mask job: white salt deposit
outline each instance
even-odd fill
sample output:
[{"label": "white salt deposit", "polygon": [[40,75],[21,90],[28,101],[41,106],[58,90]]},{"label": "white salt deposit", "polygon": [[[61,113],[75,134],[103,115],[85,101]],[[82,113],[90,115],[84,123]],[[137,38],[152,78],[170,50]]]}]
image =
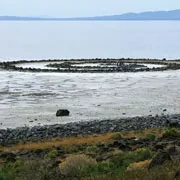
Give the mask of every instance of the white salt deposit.
[{"label": "white salt deposit", "polygon": [[[180,70],[176,71],[152,72],[126,73],[91,74],[43,73],[32,73],[16,72],[0,71],[0,119],[0,128],[13,127],[17,127],[27,125],[48,124],[74,122],[74,121],[104,119],[113,119],[123,117],[136,116],[140,115],[161,114],[166,107],[168,113],[180,113]],[[55,115],[58,108],[68,108],[72,114],[68,117],[57,118]],[[126,112],[126,116],[122,114]]]}]

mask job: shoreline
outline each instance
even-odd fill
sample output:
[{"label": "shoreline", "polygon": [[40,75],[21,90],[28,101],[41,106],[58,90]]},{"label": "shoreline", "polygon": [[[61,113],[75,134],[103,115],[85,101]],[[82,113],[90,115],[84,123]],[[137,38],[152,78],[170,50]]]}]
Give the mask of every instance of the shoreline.
[{"label": "shoreline", "polygon": [[[11,141],[29,140],[35,138],[45,138],[60,137],[64,137],[85,134],[101,133],[121,131],[134,130],[149,128],[169,126],[168,122],[177,121],[173,124],[179,126],[180,122],[180,114],[171,115],[157,115],[130,117],[118,118],[116,119],[112,117],[111,120],[101,120],[103,119],[92,121],[82,121],[86,119],[77,120],[81,122],[75,122],[64,124],[57,124],[40,126],[40,125],[35,126],[31,127],[22,127],[14,129],[5,129],[7,130],[0,129],[0,144],[4,143],[4,141],[10,142]],[[53,62],[68,62],[77,64],[90,63],[95,63],[99,62],[106,63],[112,62],[113,63],[124,63],[128,62],[129,64],[134,63],[148,63],[166,65],[166,67],[155,68],[149,69],[140,69],[140,71],[159,71],[168,70],[172,68],[173,70],[180,69],[180,60],[168,60],[162,59],[164,60],[146,59],[127,59],[121,58],[123,59],[83,59],[61,60],[53,60]],[[17,64],[25,63],[40,62],[47,62],[51,64],[52,60],[28,61],[21,60],[23,61],[19,61],[5,62],[0,63],[0,67],[7,70],[34,72],[45,72],[43,71],[52,72],[55,70],[28,68],[16,67]],[[71,72],[71,71],[63,68],[63,72]],[[60,72],[57,68],[55,71]],[[101,69],[99,72],[104,73]],[[95,107],[100,105],[98,103]],[[162,107],[167,108],[166,105]],[[72,108],[66,107],[70,110]],[[76,73],[78,71],[72,71]],[[117,72],[116,70],[112,72]]]},{"label": "shoreline", "polygon": [[59,124],[39,126],[29,127],[21,127],[13,129],[0,129],[0,145],[4,145],[13,144],[22,141],[29,141],[42,139],[57,138],[76,136],[83,135],[102,134],[110,132],[114,132],[134,130],[141,130],[150,128],[171,127],[180,127],[180,114],[171,114],[173,115],[150,116],[152,115],[146,116],[140,116],[129,118],[123,118],[114,120],[90,121],[85,121],[63,124]]}]

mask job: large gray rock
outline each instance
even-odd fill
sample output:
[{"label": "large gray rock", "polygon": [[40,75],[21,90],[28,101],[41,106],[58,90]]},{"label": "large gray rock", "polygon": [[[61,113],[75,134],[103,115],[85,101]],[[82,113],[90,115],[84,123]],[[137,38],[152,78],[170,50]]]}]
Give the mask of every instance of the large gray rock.
[{"label": "large gray rock", "polygon": [[58,111],[57,109],[56,116],[58,117],[65,116],[69,116],[70,113],[69,110],[65,109],[59,109]]}]

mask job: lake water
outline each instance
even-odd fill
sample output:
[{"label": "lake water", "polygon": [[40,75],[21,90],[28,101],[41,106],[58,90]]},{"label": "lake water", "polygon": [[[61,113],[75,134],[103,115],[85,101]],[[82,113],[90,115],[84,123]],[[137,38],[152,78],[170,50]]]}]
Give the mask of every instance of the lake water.
[{"label": "lake water", "polygon": [[[0,71],[0,128],[38,125],[73,122],[78,121],[90,120],[115,119],[124,117],[159,114],[163,113],[163,109],[167,109],[166,113],[180,113],[180,70],[176,71],[154,72],[124,73],[92,74],[44,73],[32,73],[18,72]],[[175,21],[154,22],[149,21],[147,22],[0,22],[0,61],[24,59],[31,59],[84,58],[108,58],[129,57],[180,59],[180,23]],[[55,115],[58,108],[65,108],[69,109],[71,113],[69,117],[57,118]],[[31,64],[31,66],[41,66],[41,64]],[[23,66],[30,66],[26,64]]]},{"label": "lake water", "polygon": [[126,22],[116,21],[108,22],[103,22],[0,22],[0,60],[36,59],[81,58],[116,58],[123,57],[130,58],[128,57],[139,58],[160,58],[175,59],[180,58],[180,53],[179,49],[180,45],[180,21],[130,21]]}]

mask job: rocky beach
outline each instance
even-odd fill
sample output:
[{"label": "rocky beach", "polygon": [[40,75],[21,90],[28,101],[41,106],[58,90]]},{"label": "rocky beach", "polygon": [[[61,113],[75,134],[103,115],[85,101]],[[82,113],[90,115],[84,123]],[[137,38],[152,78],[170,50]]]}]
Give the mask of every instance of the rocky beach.
[{"label": "rocky beach", "polygon": [[90,134],[88,135],[97,134],[102,134],[110,132],[115,132],[136,130],[140,130],[152,128],[175,127],[180,127],[180,114],[175,114],[177,115],[165,115],[157,116],[159,115],[154,116],[140,117],[127,118],[115,120],[94,121],[84,122],[85,121],[80,122],[64,124],[60,124],[52,125],[28,127],[24,127],[13,129],[0,130],[0,144],[2,145],[13,144],[22,141],[30,141],[35,140],[37,141],[43,139],[57,138],[77,136],[80,135],[85,135]]}]

